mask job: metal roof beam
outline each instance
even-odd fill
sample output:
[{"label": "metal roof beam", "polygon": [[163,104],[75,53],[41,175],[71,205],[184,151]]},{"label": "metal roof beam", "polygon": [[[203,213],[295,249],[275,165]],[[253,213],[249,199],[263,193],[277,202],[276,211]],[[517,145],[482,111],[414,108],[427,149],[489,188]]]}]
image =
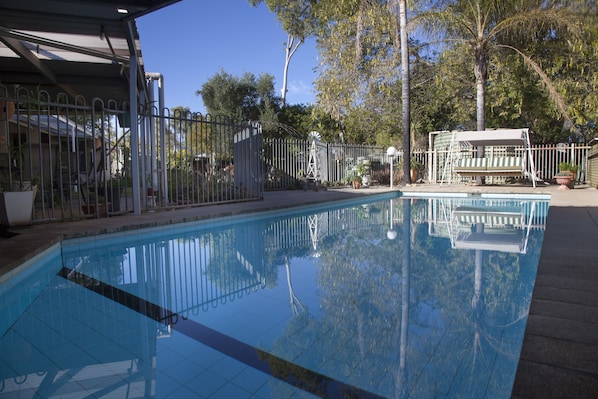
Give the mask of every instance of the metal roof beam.
[{"label": "metal roof beam", "polygon": [[0,40],[9,48],[23,59],[24,59],[33,67],[40,73],[52,82],[56,84],[56,77],[53,71],[42,63],[29,49],[18,40],[11,37],[6,37],[0,34]]},{"label": "metal roof beam", "polygon": [[17,54],[23,59],[27,61],[30,65],[47,79],[59,87],[68,94],[74,97],[78,94],[69,86],[66,86],[58,83],[54,71],[45,65],[25,46],[18,40],[13,38],[0,36],[0,40],[9,48]]},{"label": "metal roof beam", "polygon": [[[73,52],[103,59],[114,61],[125,64],[128,64],[129,60],[128,57],[120,56],[114,53],[103,52],[84,47],[74,45],[53,40],[46,39],[41,37],[20,32],[0,26],[0,37],[3,41],[11,38],[41,45]],[[35,55],[32,56],[36,58]]]}]

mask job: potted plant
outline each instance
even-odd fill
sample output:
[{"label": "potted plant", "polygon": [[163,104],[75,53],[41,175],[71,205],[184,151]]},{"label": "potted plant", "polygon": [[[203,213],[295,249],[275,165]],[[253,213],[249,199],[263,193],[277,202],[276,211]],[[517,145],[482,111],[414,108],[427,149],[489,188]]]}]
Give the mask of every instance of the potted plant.
[{"label": "potted plant", "polygon": [[350,176],[349,179],[354,189],[359,189],[361,186],[363,180],[361,176],[357,174],[354,174]]},{"label": "potted plant", "polygon": [[358,160],[358,164],[355,168],[355,173],[360,179],[360,185],[362,183],[367,186],[369,182],[370,178],[370,161],[366,159],[360,159],[362,160]]},{"label": "potted plant", "polygon": [[102,184],[98,189],[98,194],[106,198],[110,205],[109,210],[111,212],[120,212],[121,194],[124,187],[124,182],[117,178],[113,178],[105,182],[107,183],[105,188]]},{"label": "potted plant", "polygon": [[89,215],[96,215],[100,217],[106,217],[108,213],[108,207],[110,206],[110,202],[106,202],[106,198],[104,196],[97,194],[94,188],[90,187],[84,199],[84,201],[81,205],[81,208],[84,214]]},{"label": "potted plant", "polygon": [[0,224],[11,227],[16,226],[26,225],[30,224],[32,220],[34,200],[37,192],[37,180],[33,179],[30,181],[19,181],[15,180],[4,183],[0,185]]},{"label": "potted plant", "polygon": [[559,165],[559,172],[569,172],[573,175],[575,175],[576,174],[578,170],[578,166],[572,163],[566,162],[560,162]]},{"label": "potted plant", "polygon": [[570,189],[574,188],[575,181],[575,177],[578,170],[578,166],[568,162],[560,162],[559,165],[559,172],[555,176],[557,183],[561,185],[558,189]]},{"label": "potted plant", "polygon": [[410,157],[410,174],[411,182],[415,182],[418,180],[419,176],[423,171],[423,164],[416,159],[414,156]]},{"label": "potted plant", "polygon": [[[414,183],[418,180],[420,175],[424,172],[424,165],[415,158],[416,157],[411,156],[409,162],[409,170],[410,174],[409,175],[411,178],[411,182]],[[400,168],[400,175],[403,176],[403,165],[404,159],[399,166]]]},{"label": "potted plant", "polygon": [[30,180],[26,180],[22,173],[25,168],[23,164],[24,154],[27,148],[24,144],[20,146],[13,146],[9,152],[3,154],[6,161],[2,165],[0,180],[0,224],[11,227],[30,224],[32,220],[34,200],[37,193],[37,184],[39,180],[37,177],[29,177]]}]

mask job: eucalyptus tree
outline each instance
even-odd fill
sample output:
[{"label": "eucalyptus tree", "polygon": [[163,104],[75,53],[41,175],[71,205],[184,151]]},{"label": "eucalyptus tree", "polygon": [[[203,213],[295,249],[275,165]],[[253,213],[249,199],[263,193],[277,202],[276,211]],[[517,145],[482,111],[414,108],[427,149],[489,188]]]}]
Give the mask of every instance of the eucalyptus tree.
[{"label": "eucalyptus tree", "polygon": [[485,130],[485,94],[491,53],[507,49],[521,56],[532,70],[538,73],[563,116],[569,119],[569,114],[560,96],[538,63],[526,54],[526,46],[530,41],[539,40],[545,35],[558,35],[565,31],[576,28],[577,17],[568,6],[569,1],[521,0],[455,0],[440,3],[442,8],[432,9],[418,17],[429,32],[437,33],[447,44],[462,43],[469,51],[463,55],[472,58],[476,85],[476,110],[477,130]]},{"label": "eucalyptus tree", "polygon": [[294,1],[280,0],[248,0],[252,6],[256,6],[264,1],[270,10],[275,13],[284,30],[287,34],[287,41],[285,45],[285,60],[283,72],[283,79],[281,93],[281,105],[284,109],[286,105],[286,101],[289,65],[292,58],[300,46],[304,43],[305,39],[314,33],[315,25],[315,16],[312,7],[315,1],[309,0],[298,0]]},{"label": "eucalyptus tree", "polygon": [[215,137],[217,132],[212,130],[207,118],[200,114],[191,112],[189,107],[180,106],[176,106],[169,109],[167,116],[168,120],[166,139],[164,146],[166,159],[165,160],[169,168],[190,168],[194,156],[200,154],[210,152],[210,149],[219,138]]},{"label": "eucalyptus tree", "polygon": [[[410,95],[412,115],[412,145],[421,148],[425,148],[428,139],[427,132],[443,130],[453,130],[463,125],[464,121],[475,120],[475,107],[471,107],[470,101],[462,100],[471,98],[471,85],[467,67],[456,61],[460,54],[456,51],[443,51],[434,61],[426,60],[414,63],[410,69]],[[412,42],[411,49],[415,47]]]},{"label": "eucalyptus tree", "polygon": [[[575,123],[577,138],[573,134],[569,139],[577,141],[585,141],[596,136],[596,130],[595,125],[598,120],[598,70],[596,66],[598,62],[598,25],[595,20],[598,16],[598,6],[595,1],[579,0],[572,7],[579,17],[578,27],[580,34],[551,36],[532,48],[534,58],[543,65],[546,74],[554,84],[556,91],[562,94],[571,116],[570,123]],[[564,53],[563,49],[569,50]]]},{"label": "eucalyptus tree", "polygon": [[196,90],[196,95],[201,96],[208,112],[214,116],[218,115],[228,117],[234,120],[260,120],[263,113],[270,113],[271,108],[277,109],[279,105],[279,98],[275,95],[274,86],[274,77],[267,73],[256,77],[253,73],[246,72],[240,77],[232,75],[224,71],[220,71],[203,84],[201,90]]},{"label": "eucalyptus tree", "polygon": [[[423,60],[417,55],[410,54],[410,42],[408,34],[407,5],[406,0],[348,0],[323,3],[318,9],[318,17],[321,22],[318,40],[321,58],[320,75],[316,81],[318,92],[318,106],[327,111],[346,128],[345,137],[351,141],[385,145],[395,144],[402,141],[403,154],[403,183],[410,183],[411,124],[411,82],[410,63]],[[396,109],[400,103],[402,113]],[[410,2],[414,5],[421,2]]]},{"label": "eucalyptus tree", "polygon": [[[534,74],[530,74],[522,58],[515,54],[505,57],[493,56],[490,61],[495,67],[490,69],[488,78],[491,83],[486,90],[486,100],[487,104],[486,122],[487,126],[498,126],[511,127],[522,126],[529,127],[533,132],[539,133],[532,136],[535,144],[544,143],[553,143],[566,140],[570,133],[563,130],[563,118],[545,90],[539,83],[538,77]],[[475,104],[470,104],[471,115],[475,115]],[[557,82],[553,80],[556,87]]]},{"label": "eucalyptus tree", "polygon": [[318,107],[329,114],[347,129],[344,133],[344,138],[349,142],[370,142],[393,136],[400,121],[396,111],[396,87],[399,81],[398,69],[400,61],[398,48],[399,44],[397,16],[392,7],[393,2],[381,0],[345,0],[320,3],[316,13],[320,22],[318,33],[318,47],[321,60],[316,81]]}]

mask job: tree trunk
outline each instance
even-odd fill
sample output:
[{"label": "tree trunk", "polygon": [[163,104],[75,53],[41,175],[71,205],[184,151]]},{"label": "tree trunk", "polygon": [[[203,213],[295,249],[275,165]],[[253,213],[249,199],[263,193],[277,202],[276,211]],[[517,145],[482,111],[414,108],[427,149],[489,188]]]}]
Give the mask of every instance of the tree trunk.
[{"label": "tree trunk", "polygon": [[406,0],[399,0],[399,17],[401,56],[402,101],[402,121],[403,133],[402,137],[403,143],[403,181],[406,185],[411,183],[410,172],[410,140],[411,136],[410,131],[410,85],[409,62],[409,56],[406,7]]},{"label": "tree trunk", "polygon": [[[481,47],[476,50],[475,59],[474,71],[476,79],[476,106],[477,128],[478,131],[485,131],[485,86],[487,78],[488,55],[485,48]],[[477,157],[480,158],[484,156],[484,146],[477,146]],[[483,177],[479,175],[476,179],[476,185],[483,185]]]},{"label": "tree trunk", "polygon": [[395,398],[401,398],[406,396],[407,386],[407,365],[408,331],[410,296],[410,273],[411,247],[413,243],[411,239],[411,200],[406,198],[403,202],[403,209],[402,244],[403,253],[402,257],[401,290],[401,309],[400,338],[399,349],[400,347],[399,364],[395,384]]},{"label": "tree trunk", "polygon": [[[283,108],[286,106],[286,100],[288,81],[288,72],[290,61],[292,57],[304,40],[298,39],[292,34],[288,34],[287,44],[285,50],[285,61],[283,73],[283,79],[281,93],[281,104]],[[296,44],[294,40],[298,40]]]}]

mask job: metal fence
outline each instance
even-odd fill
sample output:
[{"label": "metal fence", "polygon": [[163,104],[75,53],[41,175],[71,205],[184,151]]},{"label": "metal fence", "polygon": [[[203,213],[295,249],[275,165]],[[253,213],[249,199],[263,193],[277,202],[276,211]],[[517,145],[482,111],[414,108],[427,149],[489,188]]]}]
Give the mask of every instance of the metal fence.
[{"label": "metal fence", "polygon": [[[154,107],[150,113],[146,124],[142,126],[141,138],[149,136],[150,140],[143,145],[145,160],[141,163],[142,167],[141,175],[146,177],[146,181],[141,183],[147,194],[147,207],[167,208],[258,199],[263,197],[263,191],[260,180],[263,173],[260,160],[262,142],[259,124],[239,124],[225,118],[205,116],[198,113],[170,113],[166,109],[161,116]],[[152,131],[154,125],[153,121],[166,123],[165,136],[156,140]]]},{"label": "metal fence", "polygon": [[[137,120],[131,122],[127,104],[97,100],[90,104],[79,98],[73,102],[65,95],[54,99],[42,91],[34,95],[26,90],[16,89],[13,93],[0,84],[0,198],[3,204],[17,205],[24,202],[25,195],[33,203],[22,206],[26,221],[20,216],[0,222],[10,225],[114,216],[135,211],[134,199],[140,199],[136,209],[150,210],[258,199],[263,198],[261,150],[262,140],[259,124],[237,123],[223,118],[206,116],[197,113],[173,114],[155,107],[140,108]],[[134,142],[131,131],[138,133]]]},{"label": "metal fence", "polygon": [[[390,158],[386,152],[386,148],[378,146],[350,145],[315,142],[315,155],[318,171],[318,180],[331,185],[347,183],[347,178],[354,172],[357,165],[365,160],[369,163],[369,171],[374,184],[388,184],[390,177]],[[313,154],[311,141],[292,139],[264,139],[265,188],[269,190],[291,189],[300,187],[303,180],[314,176],[306,176]],[[590,146],[575,144],[562,145],[532,146],[532,155],[538,178],[550,182],[558,171],[559,162],[570,162],[580,166],[575,181],[585,183]],[[417,181],[432,183],[449,182],[449,177],[444,171],[449,150],[436,150],[414,149],[410,157],[423,167]],[[514,156],[525,156],[525,149],[521,147],[495,147],[485,148],[487,157]],[[393,160],[394,177],[395,183],[401,180],[403,154],[400,150]],[[474,178],[452,174],[450,181],[457,183],[471,183]],[[486,179],[489,184],[505,184],[508,178],[494,176]]]},{"label": "metal fence", "polygon": [[[386,154],[386,149],[379,146],[353,145],[316,142],[294,139],[264,139],[265,189],[274,190],[298,188],[305,179],[313,178],[319,181],[333,184],[345,182],[347,178],[355,169],[357,165],[365,160],[369,162],[370,172],[374,175],[386,169],[386,173],[389,173],[389,158]],[[315,159],[318,176],[309,176],[310,164]]]},{"label": "metal fence", "polygon": [[[576,181],[580,183],[586,182],[586,176],[590,146],[572,143],[559,145],[531,146],[532,156],[538,178],[550,183],[559,170],[559,162],[571,162],[579,167],[576,176]],[[418,159],[423,159],[426,166],[427,181],[433,183],[445,183],[450,181],[458,183],[468,183],[473,181],[476,177],[466,177],[453,173],[450,177],[444,169],[448,156],[448,150],[440,150],[426,151],[420,150]],[[526,150],[522,147],[512,147],[497,146],[493,147],[485,147],[485,157],[515,156],[526,157]],[[508,179],[504,177],[487,177],[486,182],[493,184],[504,184]],[[476,149],[471,149],[472,157]]]}]

